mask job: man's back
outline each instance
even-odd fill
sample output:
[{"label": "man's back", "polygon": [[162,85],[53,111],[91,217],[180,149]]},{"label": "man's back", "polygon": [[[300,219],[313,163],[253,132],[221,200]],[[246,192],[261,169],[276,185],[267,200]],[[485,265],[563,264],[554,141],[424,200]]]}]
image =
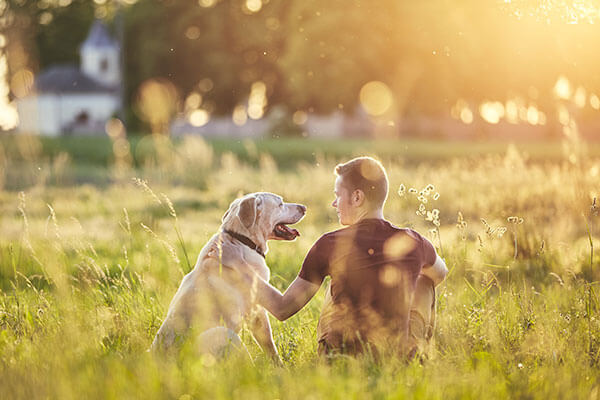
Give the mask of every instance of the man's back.
[{"label": "man's back", "polygon": [[408,315],[417,278],[423,266],[435,263],[436,254],[431,243],[413,230],[397,228],[383,219],[366,219],[345,228],[323,235],[310,250],[304,262],[299,275],[303,279],[320,284],[325,276],[331,276],[331,284],[326,302],[321,315],[318,329],[319,341],[337,349],[345,346],[347,351],[353,352],[362,350],[362,343],[383,343],[391,339],[404,338],[408,328]]}]

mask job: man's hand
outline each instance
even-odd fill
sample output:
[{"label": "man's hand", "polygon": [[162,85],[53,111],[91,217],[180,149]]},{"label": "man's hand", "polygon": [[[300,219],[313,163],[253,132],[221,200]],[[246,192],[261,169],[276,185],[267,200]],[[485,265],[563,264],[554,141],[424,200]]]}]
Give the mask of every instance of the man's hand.
[{"label": "man's hand", "polygon": [[244,280],[251,284],[257,277],[254,271],[245,260],[243,256],[243,251],[237,246],[227,240],[214,243],[208,251],[207,256],[215,259],[220,262],[222,266],[238,272]]},{"label": "man's hand", "polygon": [[433,281],[434,287],[440,284],[446,277],[448,273],[448,270],[444,261],[438,254],[436,260],[434,264],[430,266],[424,266],[422,270],[421,269],[421,274],[427,277]]}]

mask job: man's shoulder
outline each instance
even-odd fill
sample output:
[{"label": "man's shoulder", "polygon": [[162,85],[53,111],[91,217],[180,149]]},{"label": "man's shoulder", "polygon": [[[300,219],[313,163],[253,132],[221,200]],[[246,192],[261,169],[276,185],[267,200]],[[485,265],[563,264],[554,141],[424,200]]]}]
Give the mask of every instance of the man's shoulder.
[{"label": "man's shoulder", "polygon": [[383,235],[395,238],[401,238],[404,240],[411,240],[415,242],[415,243],[419,243],[423,241],[424,237],[414,229],[407,227],[399,227],[386,220],[384,220],[386,227],[388,226],[387,233],[383,233]]},{"label": "man's shoulder", "polygon": [[339,229],[327,232],[323,234],[319,237],[315,243],[315,245],[318,244],[328,242],[332,240],[335,240],[335,238],[348,232],[349,227],[344,227]]}]

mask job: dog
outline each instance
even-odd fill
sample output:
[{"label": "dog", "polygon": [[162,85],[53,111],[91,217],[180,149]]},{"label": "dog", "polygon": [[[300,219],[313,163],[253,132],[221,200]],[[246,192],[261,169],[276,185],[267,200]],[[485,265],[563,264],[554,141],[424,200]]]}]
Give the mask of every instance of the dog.
[{"label": "dog", "polygon": [[[263,350],[277,362],[281,362],[273,339],[267,311],[256,303],[253,290],[235,269],[221,264],[221,251],[231,251],[231,246],[238,251],[257,275],[268,282],[271,273],[265,262],[268,240],[293,240],[300,235],[297,230],[287,226],[299,222],[306,214],[306,207],[300,204],[284,203],[281,197],[272,193],[262,192],[249,194],[233,201],[222,219],[221,229],[206,244],[201,251],[193,270],[184,277],[170,304],[167,314],[152,343],[152,350],[168,350],[192,338],[193,344],[200,353],[221,357],[233,347],[247,351],[238,335],[244,322],[248,322],[251,332]],[[229,246],[222,247],[226,240]]]}]

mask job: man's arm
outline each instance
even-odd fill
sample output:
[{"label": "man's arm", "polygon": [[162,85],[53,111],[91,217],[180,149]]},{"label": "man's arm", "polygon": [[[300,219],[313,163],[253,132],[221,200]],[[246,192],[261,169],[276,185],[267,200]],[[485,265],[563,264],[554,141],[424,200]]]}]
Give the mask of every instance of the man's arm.
[{"label": "man's arm", "polygon": [[432,280],[435,287],[439,284],[444,280],[448,273],[448,270],[444,261],[439,255],[436,255],[436,260],[433,265],[427,265],[422,268],[421,274],[427,277]]},{"label": "man's arm", "polygon": [[279,320],[283,321],[287,319],[303,308],[319,289],[320,285],[310,282],[299,277],[295,279],[283,294],[274,287],[254,273],[254,281],[252,285],[256,291],[258,303],[264,307]]},{"label": "man's arm", "polygon": [[223,242],[220,248],[216,245],[207,252],[207,256],[219,259],[223,266],[237,270],[252,289],[257,297],[257,302],[265,308],[279,320],[282,321],[293,315],[306,305],[311,298],[315,295],[321,284],[313,283],[298,276],[283,294],[278,290],[256,274],[248,262],[244,259],[240,250],[228,242]]}]

